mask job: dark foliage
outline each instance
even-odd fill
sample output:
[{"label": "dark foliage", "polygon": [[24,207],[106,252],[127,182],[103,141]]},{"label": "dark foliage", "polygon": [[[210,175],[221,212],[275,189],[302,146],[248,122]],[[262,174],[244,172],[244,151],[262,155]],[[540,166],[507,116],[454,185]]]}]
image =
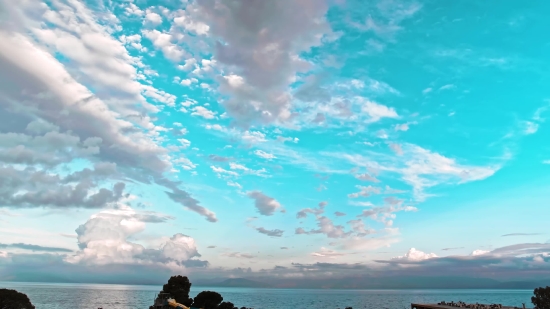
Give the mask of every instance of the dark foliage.
[{"label": "dark foliage", "polygon": [[233,303],[229,302],[223,302],[216,308],[219,309],[238,309]]},{"label": "dark foliage", "polygon": [[536,309],[550,309],[550,286],[548,286],[544,288],[542,287],[536,288],[534,291],[534,295],[531,299],[532,303],[534,304]]},{"label": "dark foliage", "polygon": [[195,307],[206,309],[216,309],[221,302],[223,301],[223,297],[218,293],[213,291],[202,291],[194,298],[193,305]]},{"label": "dark foliage", "polygon": [[7,289],[0,289],[0,309],[35,309],[35,307],[30,301],[27,295],[19,292],[15,290]]},{"label": "dark foliage", "polygon": [[163,291],[171,294],[171,295],[177,302],[182,304],[188,307],[192,304],[193,300],[189,297],[189,293],[191,286],[189,279],[185,276],[179,276],[174,276],[170,277],[168,283],[163,286]]}]

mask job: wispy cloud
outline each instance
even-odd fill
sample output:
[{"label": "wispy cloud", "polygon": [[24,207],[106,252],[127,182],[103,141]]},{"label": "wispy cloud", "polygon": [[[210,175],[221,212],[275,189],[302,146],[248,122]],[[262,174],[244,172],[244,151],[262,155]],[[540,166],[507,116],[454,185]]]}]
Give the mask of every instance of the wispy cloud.
[{"label": "wispy cloud", "polygon": [[543,235],[540,233],[509,233],[511,234],[506,234],[502,235],[502,237],[517,236],[526,236]]}]

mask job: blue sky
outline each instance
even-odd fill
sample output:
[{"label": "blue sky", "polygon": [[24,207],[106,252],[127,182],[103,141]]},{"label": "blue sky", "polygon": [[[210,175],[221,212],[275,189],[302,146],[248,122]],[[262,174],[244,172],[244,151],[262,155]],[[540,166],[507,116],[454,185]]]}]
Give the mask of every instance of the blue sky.
[{"label": "blue sky", "polygon": [[[55,260],[61,272],[99,268],[120,270],[121,278],[135,278],[128,269],[143,267],[154,273],[184,273],[199,277],[241,276],[240,269],[250,268],[249,275],[290,276],[296,270],[301,276],[326,275],[321,269],[304,274],[292,265],[348,265],[358,263],[371,270],[396,271],[388,265],[412,265],[434,272],[441,261],[452,257],[457,270],[469,263],[480,263],[460,274],[481,274],[499,279],[549,277],[550,247],[548,234],[550,166],[549,129],[545,122],[550,115],[546,56],[550,47],[542,38],[549,29],[544,16],[549,4],[500,1],[445,3],[438,1],[337,1],[303,0],[282,2],[200,0],[52,1],[27,0],[19,2],[0,1],[3,14],[0,25],[0,280],[29,279],[16,270],[32,264],[39,277],[47,273],[45,257]],[[495,276],[494,268],[510,270]]]}]

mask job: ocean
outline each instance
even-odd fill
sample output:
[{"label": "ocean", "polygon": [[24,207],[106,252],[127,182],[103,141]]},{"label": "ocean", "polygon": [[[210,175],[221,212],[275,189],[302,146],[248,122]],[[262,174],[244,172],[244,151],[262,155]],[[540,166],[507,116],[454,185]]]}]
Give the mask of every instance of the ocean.
[{"label": "ocean", "polygon": [[[305,309],[343,309],[349,306],[355,309],[410,309],[410,303],[436,303],[442,301],[463,301],[469,303],[500,303],[504,305],[521,307],[524,302],[528,308],[533,307],[529,299],[533,294],[533,290],[323,290],[301,289],[284,289],[197,287],[193,287],[190,293],[192,297],[204,290],[212,290],[221,294],[225,301],[229,301],[240,307],[244,306],[256,309],[275,309],[282,308]],[[161,286],[133,285],[84,284],[28,283],[0,282],[0,288],[6,288],[15,289],[28,295],[34,305],[39,309],[148,309]]]}]

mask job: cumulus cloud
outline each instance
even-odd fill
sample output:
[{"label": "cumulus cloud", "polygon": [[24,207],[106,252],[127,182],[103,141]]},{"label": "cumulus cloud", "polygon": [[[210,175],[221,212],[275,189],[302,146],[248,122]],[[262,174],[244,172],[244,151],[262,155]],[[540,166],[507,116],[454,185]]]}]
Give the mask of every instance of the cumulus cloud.
[{"label": "cumulus cloud", "polygon": [[125,184],[121,182],[116,183],[111,189],[99,186],[99,182],[116,174],[116,165],[108,163],[97,163],[93,169],[86,168],[63,177],[40,169],[30,167],[23,170],[18,169],[12,166],[0,166],[0,204],[6,207],[71,207],[100,208],[120,200],[123,196]]},{"label": "cumulus cloud", "polygon": [[414,248],[410,248],[408,252],[403,256],[401,256],[395,257],[390,260],[395,261],[420,261],[438,257],[436,254],[432,253],[426,253],[421,251]]},{"label": "cumulus cloud", "polygon": [[216,113],[202,106],[195,106],[191,115],[198,116],[199,116],[205,119],[212,119],[217,118]]},{"label": "cumulus cloud", "polygon": [[[177,183],[164,179],[162,174],[171,169],[171,163],[166,158],[167,150],[158,144],[154,137],[159,128],[148,114],[160,110],[155,106],[146,102],[146,96],[171,105],[173,98],[167,93],[144,86],[137,81],[138,71],[144,67],[140,59],[132,57],[121,42],[110,35],[113,31],[112,24],[99,21],[97,16],[84,5],[73,1],[63,1],[37,6],[31,1],[24,1],[15,5],[6,5],[8,19],[1,28],[0,57],[0,71],[10,76],[2,76],[7,82],[0,84],[0,133],[20,136],[28,133],[34,137],[18,147],[2,147],[4,160],[17,153],[17,158],[27,158],[25,164],[33,164],[32,168],[13,171],[22,174],[19,178],[24,179],[34,169],[38,171],[48,161],[58,167],[81,158],[94,162],[106,162],[116,164],[117,170],[125,178],[140,181],[162,183],[172,191],[172,197],[184,206],[202,214],[212,213],[203,209],[188,193],[177,188]],[[98,183],[86,183],[74,187],[72,200],[82,195],[82,188],[92,189],[93,184],[100,192],[84,194],[87,198],[99,193],[98,198],[84,203],[98,206],[100,201],[117,199],[113,190],[98,188]],[[45,150],[43,141],[53,137],[49,159],[37,150]],[[63,135],[65,143],[70,141],[70,135],[75,146],[64,148],[55,146]],[[48,198],[49,191],[36,188],[42,193],[33,196],[33,200]],[[63,191],[65,201],[71,200],[69,188]],[[61,64],[53,55],[60,55],[69,60]],[[15,127],[5,120],[10,119],[20,124]],[[49,133],[45,131],[44,123],[50,123]],[[34,134],[43,135],[39,139]],[[6,28],[8,21],[12,26]],[[42,124],[30,124],[37,121]]]},{"label": "cumulus cloud", "polygon": [[154,12],[149,9],[147,9],[143,23],[146,25],[156,26],[162,23],[162,17],[158,14]]},{"label": "cumulus cloud", "polygon": [[470,254],[473,256],[483,255],[489,253],[490,251],[485,250],[481,250],[477,249],[479,250],[475,250]]},{"label": "cumulus cloud", "polygon": [[270,216],[280,209],[282,213],[284,210],[279,202],[273,198],[266,195],[260,191],[251,191],[247,193],[248,197],[254,200],[255,206],[260,214],[266,216]]},{"label": "cumulus cloud", "polygon": [[182,49],[178,44],[173,43],[174,39],[170,33],[162,32],[155,30],[143,30],[142,32],[143,36],[150,40],[157,49],[161,50],[164,56],[168,59],[175,62],[179,61],[187,55],[186,51]]},{"label": "cumulus cloud", "polygon": [[129,240],[144,230],[147,222],[162,222],[168,219],[167,217],[156,213],[139,213],[127,206],[121,206],[117,209],[105,210],[91,216],[87,222],[79,226],[76,230],[80,251],[66,259],[69,263],[94,265],[119,264],[153,264],[170,266],[170,264],[182,266],[194,257],[200,257],[194,239],[182,234],[176,234],[167,240],[157,249],[148,249],[141,245]]},{"label": "cumulus cloud", "polygon": [[187,28],[204,23],[196,33],[207,34],[225,44],[213,43],[215,49],[214,55],[219,64],[232,69],[234,73],[218,77],[219,90],[229,98],[223,103],[229,115],[243,126],[258,124],[282,123],[290,120],[292,113],[290,85],[296,74],[309,69],[309,64],[298,57],[301,52],[322,44],[324,36],[332,32],[325,18],[328,7],[327,1],[301,0],[290,3],[266,2],[247,2],[236,0],[229,1],[211,0],[198,1],[187,10],[192,13],[180,22]]}]

